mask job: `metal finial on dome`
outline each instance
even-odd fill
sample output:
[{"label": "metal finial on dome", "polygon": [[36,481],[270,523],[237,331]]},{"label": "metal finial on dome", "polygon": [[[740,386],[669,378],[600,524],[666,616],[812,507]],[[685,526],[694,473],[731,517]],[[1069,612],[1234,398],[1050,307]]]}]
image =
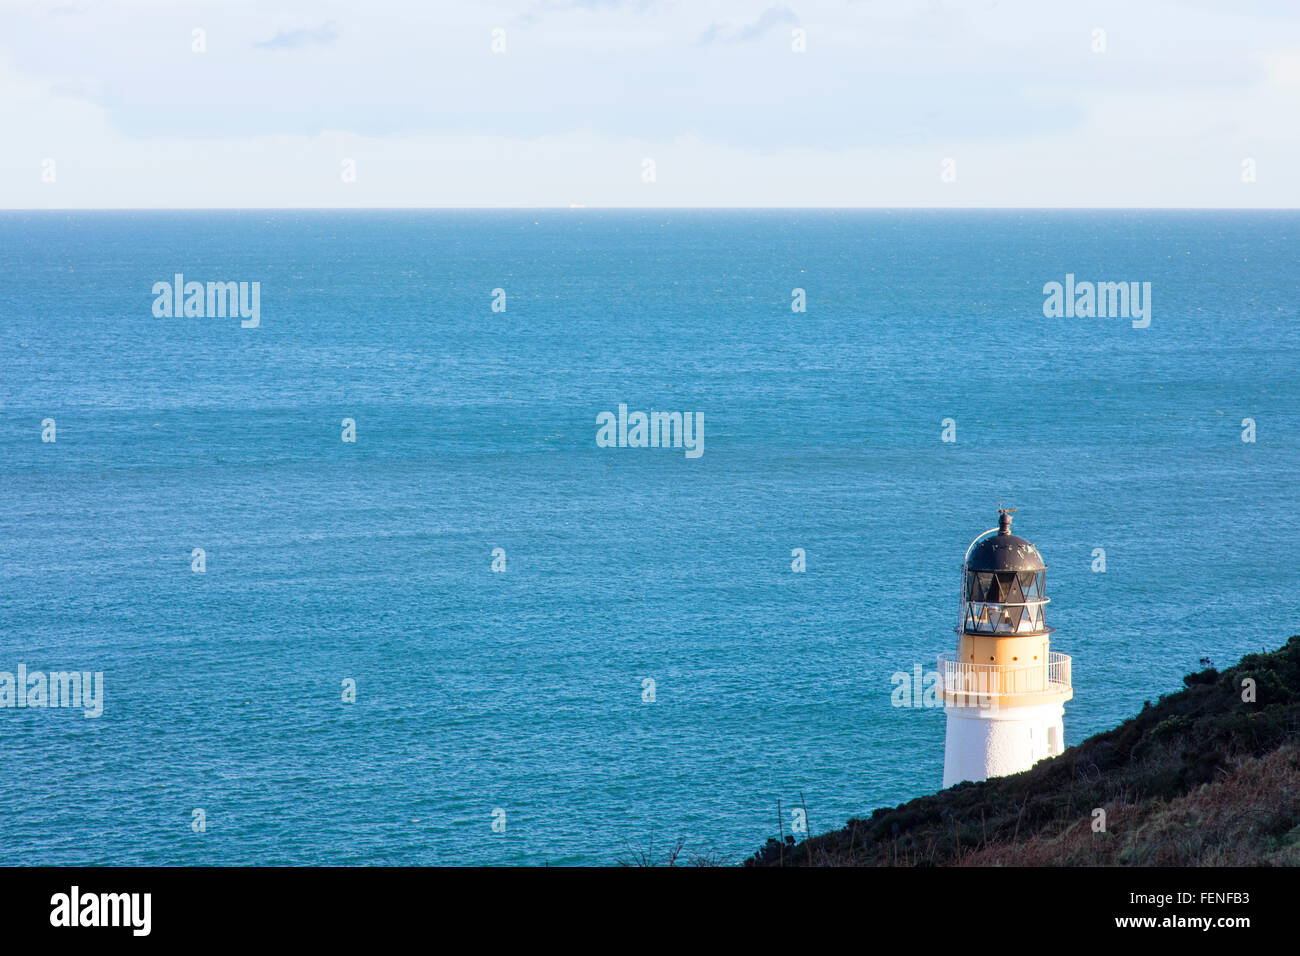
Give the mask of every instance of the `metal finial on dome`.
[{"label": "metal finial on dome", "polygon": [[1010,534],[1012,519],[1011,515],[1015,513],[1016,508],[1005,508],[999,507],[999,521],[998,526],[999,534],[1004,535]]}]

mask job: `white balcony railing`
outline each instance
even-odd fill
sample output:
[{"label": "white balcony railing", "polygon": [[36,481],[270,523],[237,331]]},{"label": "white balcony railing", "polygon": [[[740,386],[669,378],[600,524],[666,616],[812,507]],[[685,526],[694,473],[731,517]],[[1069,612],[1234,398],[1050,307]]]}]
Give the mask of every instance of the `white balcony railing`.
[{"label": "white balcony railing", "polygon": [[941,682],[940,691],[945,694],[1003,697],[1039,695],[1054,695],[1071,692],[1071,657],[1051,651],[1045,662],[1023,665],[1003,665],[970,663],[957,660],[955,654],[939,654],[938,665]]}]

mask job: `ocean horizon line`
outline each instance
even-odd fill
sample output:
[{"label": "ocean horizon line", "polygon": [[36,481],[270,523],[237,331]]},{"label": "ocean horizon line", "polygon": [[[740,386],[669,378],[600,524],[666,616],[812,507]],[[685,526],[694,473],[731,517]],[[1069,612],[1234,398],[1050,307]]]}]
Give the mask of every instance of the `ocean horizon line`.
[{"label": "ocean horizon line", "polygon": [[67,213],[76,212],[435,212],[452,211],[517,212],[540,211],[646,211],[689,212],[731,211],[886,212],[930,211],[937,212],[1300,212],[1300,206],[944,206],[937,205],[785,206],[624,206],[579,205],[503,206],[150,206],[92,207],[1,207],[0,213],[31,212]]}]

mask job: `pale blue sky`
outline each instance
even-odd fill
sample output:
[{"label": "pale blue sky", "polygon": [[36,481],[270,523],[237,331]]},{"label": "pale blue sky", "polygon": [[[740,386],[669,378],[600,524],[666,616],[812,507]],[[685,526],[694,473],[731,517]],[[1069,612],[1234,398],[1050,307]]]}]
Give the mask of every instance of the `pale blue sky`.
[{"label": "pale blue sky", "polygon": [[[485,2],[242,0],[179,3],[174,0],[0,0],[0,207],[479,206],[1300,206],[1300,4],[1277,2],[938,2],[934,0],[775,2],[619,0]],[[493,30],[504,30],[505,53],[492,53]],[[206,52],[194,52],[193,30],[205,30]],[[792,51],[795,29],[806,37],[806,53]],[[343,182],[344,160],[354,162],[356,182]],[[646,159],[654,160],[655,181],[643,180]],[[1253,161],[1255,182],[1242,181],[1246,161]],[[957,181],[940,177],[949,158]],[[1104,29],[1104,53],[1092,49]]]}]

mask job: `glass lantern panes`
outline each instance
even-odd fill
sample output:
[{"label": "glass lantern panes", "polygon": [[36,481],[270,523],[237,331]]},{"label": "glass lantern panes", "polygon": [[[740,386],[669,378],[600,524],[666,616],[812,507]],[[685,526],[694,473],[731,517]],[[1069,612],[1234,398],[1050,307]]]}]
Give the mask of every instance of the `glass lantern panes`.
[{"label": "glass lantern panes", "polygon": [[1040,571],[974,572],[967,571],[965,581],[965,605],[962,626],[968,633],[1003,634],[1017,634],[1036,633],[1046,629],[1045,602],[1045,573]]}]

